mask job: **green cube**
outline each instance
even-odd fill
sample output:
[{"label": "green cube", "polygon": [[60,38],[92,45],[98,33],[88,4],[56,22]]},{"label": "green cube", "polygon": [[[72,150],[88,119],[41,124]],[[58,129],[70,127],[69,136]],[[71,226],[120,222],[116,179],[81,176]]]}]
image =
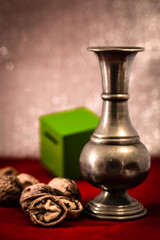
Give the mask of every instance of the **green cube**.
[{"label": "green cube", "polygon": [[43,116],[40,117],[40,153],[41,161],[45,167],[56,176],[61,177],[76,179],[81,177],[79,166],[79,157],[83,147],[89,140],[91,135],[98,124],[99,120],[98,116],[86,108],[84,107],[75,109],[56,113]]}]

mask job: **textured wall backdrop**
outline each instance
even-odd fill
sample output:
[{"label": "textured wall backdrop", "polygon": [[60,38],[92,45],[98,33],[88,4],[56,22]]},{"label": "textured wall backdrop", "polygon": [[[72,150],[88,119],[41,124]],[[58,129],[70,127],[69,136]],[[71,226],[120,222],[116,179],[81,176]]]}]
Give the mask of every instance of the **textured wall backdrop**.
[{"label": "textured wall backdrop", "polygon": [[101,79],[99,67],[97,59],[92,52],[87,52],[86,47],[94,45],[101,45],[114,46],[119,45],[123,46],[127,45],[145,47],[145,52],[137,54],[132,67],[130,83],[130,91],[131,97],[129,103],[131,120],[136,129],[141,137],[142,142],[146,145],[152,155],[160,155],[160,34],[160,0],[59,0],[0,0],[0,156],[39,156],[39,137],[38,128],[39,126],[38,117],[44,114],[82,106],[86,106],[95,112],[100,115],[101,111],[102,102],[100,98],[101,88]]}]

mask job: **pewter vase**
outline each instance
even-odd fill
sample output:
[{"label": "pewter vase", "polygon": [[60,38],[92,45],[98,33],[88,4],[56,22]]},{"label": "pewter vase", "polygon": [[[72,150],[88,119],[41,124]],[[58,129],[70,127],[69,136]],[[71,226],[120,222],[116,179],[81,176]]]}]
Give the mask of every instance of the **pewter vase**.
[{"label": "pewter vase", "polygon": [[87,49],[93,51],[98,57],[100,65],[102,80],[102,92],[101,97],[103,101],[102,112],[99,124],[91,137],[89,142],[84,146],[80,156],[80,167],[83,177],[91,184],[102,189],[101,193],[86,204],[85,209],[86,213],[96,218],[114,220],[128,220],[138,218],[144,216],[147,212],[143,205],[133,198],[127,193],[127,190],[137,186],[143,182],[147,176],[150,168],[150,159],[149,154],[146,148],[141,142],[137,132],[132,125],[129,117],[128,106],[128,101],[129,97],[128,90],[129,78],[132,62],[137,52],[143,51],[143,48],[133,47],[91,47]]}]

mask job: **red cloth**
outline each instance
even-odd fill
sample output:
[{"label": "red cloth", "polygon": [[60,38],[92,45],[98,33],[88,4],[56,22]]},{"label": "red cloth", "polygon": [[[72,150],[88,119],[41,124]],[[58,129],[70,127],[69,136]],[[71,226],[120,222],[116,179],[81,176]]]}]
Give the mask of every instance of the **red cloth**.
[{"label": "red cloth", "polygon": [[[160,179],[160,159],[154,159],[152,162],[151,170],[147,179],[139,186],[129,191],[129,193],[143,204],[147,208],[148,212],[147,216],[143,218],[131,221],[106,221],[90,218],[82,214],[77,220],[66,220],[59,225],[49,228],[38,227],[31,222],[30,218],[23,214],[20,208],[8,208],[0,207],[0,240],[62,240],[72,239],[75,240],[83,239],[108,240],[136,240],[140,239],[149,240],[160,240],[160,191],[159,187]],[[9,165],[15,167],[19,172],[23,172],[31,174],[37,178],[42,182],[47,183],[54,177],[37,161],[17,160],[6,161],[2,160],[0,162],[0,167],[4,167]],[[83,180],[79,180],[77,183],[80,189],[82,197],[82,204],[84,204],[101,191]]]}]

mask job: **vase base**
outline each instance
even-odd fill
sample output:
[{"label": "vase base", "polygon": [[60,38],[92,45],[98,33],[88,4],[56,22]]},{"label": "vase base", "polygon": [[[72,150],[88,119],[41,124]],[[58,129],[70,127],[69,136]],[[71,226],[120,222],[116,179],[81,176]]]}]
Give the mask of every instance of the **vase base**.
[{"label": "vase base", "polygon": [[99,219],[106,220],[131,220],[135,219],[140,218],[146,215],[147,211],[143,206],[143,205],[139,203],[136,199],[132,198],[127,192],[112,192],[102,191],[99,195],[88,202],[85,207],[84,210],[86,214]]}]

